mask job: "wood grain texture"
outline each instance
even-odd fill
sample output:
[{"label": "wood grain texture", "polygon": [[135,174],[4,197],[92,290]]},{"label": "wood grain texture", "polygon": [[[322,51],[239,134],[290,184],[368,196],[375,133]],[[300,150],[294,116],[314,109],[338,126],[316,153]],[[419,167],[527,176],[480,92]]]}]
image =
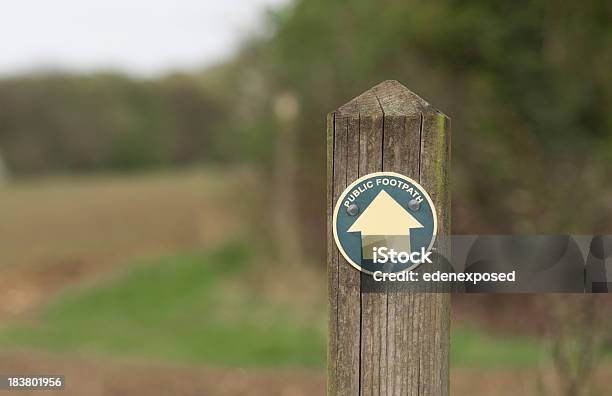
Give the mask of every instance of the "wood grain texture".
[{"label": "wood grain texture", "polygon": [[[449,180],[450,150],[450,122],[447,117],[396,81],[384,81],[328,115],[327,127],[328,161],[328,194],[327,198],[329,323],[328,364],[328,395],[425,395],[446,396],[449,391],[449,359],[450,295],[434,288],[428,292],[387,290],[384,284],[373,293],[371,276],[360,273],[347,263],[335,246],[332,230],[333,207],[343,190],[357,178],[377,171],[391,171],[403,174],[420,182],[431,196],[438,213],[438,236],[442,242],[450,232],[450,203]],[[437,244],[437,248],[447,253],[446,243]]]}]

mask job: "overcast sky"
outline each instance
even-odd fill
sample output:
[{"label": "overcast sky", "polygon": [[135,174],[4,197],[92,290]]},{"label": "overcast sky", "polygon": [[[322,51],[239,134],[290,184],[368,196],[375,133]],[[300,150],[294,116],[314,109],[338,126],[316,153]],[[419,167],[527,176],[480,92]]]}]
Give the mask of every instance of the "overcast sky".
[{"label": "overcast sky", "polygon": [[285,4],[289,0],[15,0],[2,2],[0,10],[0,75],[10,75],[43,68],[57,68],[70,71],[85,72],[101,69],[117,69],[140,76],[152,76],[171,70],[192,68],[216,62],[231,55],[236,49],[241,40],[261,28],[263,15],[267,8]]}]

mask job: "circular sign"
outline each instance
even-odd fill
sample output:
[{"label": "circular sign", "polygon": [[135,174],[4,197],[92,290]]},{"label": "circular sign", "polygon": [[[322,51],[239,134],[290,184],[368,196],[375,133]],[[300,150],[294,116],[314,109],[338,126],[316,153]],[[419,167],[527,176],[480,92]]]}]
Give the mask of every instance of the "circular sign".
[{"label": "circular sign", "polygon": [[437,214],[430,196],[420,184],[410,178],[394,172],[376,172],[359,178],[346,188],[337,201],[333,215],[333,231],[336,244],[339,250],[348,262],[358,270],[370,274],[379,271],[390,273],[412,270],[426,260],[435,240],[437,231]]}]

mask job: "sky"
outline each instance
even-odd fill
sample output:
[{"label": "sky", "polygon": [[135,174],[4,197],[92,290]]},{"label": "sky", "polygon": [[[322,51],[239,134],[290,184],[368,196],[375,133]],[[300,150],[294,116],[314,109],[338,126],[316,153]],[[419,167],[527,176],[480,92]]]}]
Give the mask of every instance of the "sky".
[{"label": "sky", "polygon": [[174,70],[191,69],[216,63],[230,56],[238,49],[240,42],[262,29],[266,9],[285,5],[289,0],[43,0],[2,1],[0,13],[0,76],[13,75],[43,69],[58,69],[73,72],[89,72],[99,70],[116,69],[135,76],[150,77]]}]

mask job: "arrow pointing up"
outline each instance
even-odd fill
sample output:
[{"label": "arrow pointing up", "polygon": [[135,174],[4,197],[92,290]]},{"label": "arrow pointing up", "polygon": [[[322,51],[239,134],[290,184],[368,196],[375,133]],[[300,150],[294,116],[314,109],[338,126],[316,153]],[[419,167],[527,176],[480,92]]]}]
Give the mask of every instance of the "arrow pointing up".
[{"label": "arrow pointing up", "polygon": [[410,253],[410,230],[414,228],[423,228],[424,226],[392,197],[385,190],[381,190],[372,202],[355,222],[348,230],[348,232],[361,232],[362,246],[362,255],[363,259],[372,259],[373,247],[383,247],[392,248],[399,252],[402,251]]},{"label": "arrow pointing up", "polygon": [[348,232],[360,232],[364,235],[405,235],[409,233],[411,228],[423,228],[424,226],[403,207],[384,190],[381,190],[370,205],[365,210],[362,214],[349,229]]}]

